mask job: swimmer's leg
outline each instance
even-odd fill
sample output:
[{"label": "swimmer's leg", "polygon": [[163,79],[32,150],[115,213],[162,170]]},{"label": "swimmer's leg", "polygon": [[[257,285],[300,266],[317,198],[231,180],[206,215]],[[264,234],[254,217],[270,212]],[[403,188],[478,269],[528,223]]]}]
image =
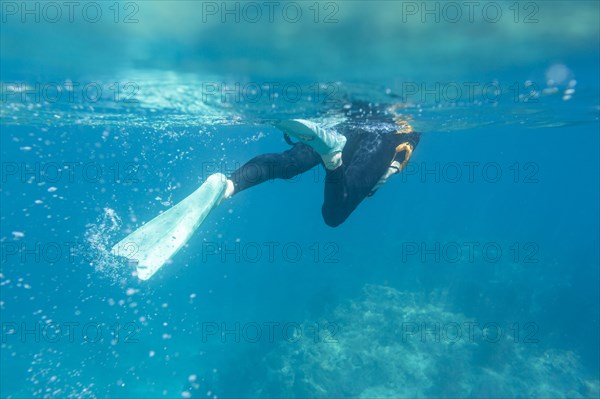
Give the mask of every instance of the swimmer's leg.
[{"label": "swimmer's leg", "polygon": [[228,179],[232,182],[231,191],[226,193],[225,199],[244,190],[269,180],[278,179],[290,179],[313,168],[321,162],[321,157],[309,146],[302,143],[297,143],[290,149],[282,153],[276,154],[264,154],[253,158],[233,173]]},{"label": "swimmer's leg", "polygon": [[300,119],[284,120],[276,122],[276,127],[290,136],[311,147],[320,155],[324,165],[329,170],[333,170],[339,167],[342,163],[342,152],[346,143],[346,137],[338,133],[332,129],[324,129],[312,121]]}]

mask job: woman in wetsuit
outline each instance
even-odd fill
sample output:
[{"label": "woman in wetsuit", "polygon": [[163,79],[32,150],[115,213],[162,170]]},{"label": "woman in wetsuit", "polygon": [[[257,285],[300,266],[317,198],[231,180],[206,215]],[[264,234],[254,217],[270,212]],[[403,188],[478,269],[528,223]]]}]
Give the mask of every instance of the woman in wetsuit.
[{"label": "woman in wetsuit", "polygon": [[[326,224],[334,228],[343,223],[356,208],[366,197],[370,196],[394,174],[402,171],[419,141],[420,134],[413,131],[409,124],[396,118],[388,108],[368,103],[353,103],[343,107],[346,121],[336,126],[335,131],[324,129],[309,121],[301,120],[285,121],[276,125],[285,133],[286,141],[292,145],[291,149],[278,154],[264,154],[253,158],[233,173],[229,178],[225,199],[267,180],[278,179],[290,179],[322,163],[326,169],[324,199],[322,214]],[[299,142],[292,142],[290,136],[295,138]]]}]

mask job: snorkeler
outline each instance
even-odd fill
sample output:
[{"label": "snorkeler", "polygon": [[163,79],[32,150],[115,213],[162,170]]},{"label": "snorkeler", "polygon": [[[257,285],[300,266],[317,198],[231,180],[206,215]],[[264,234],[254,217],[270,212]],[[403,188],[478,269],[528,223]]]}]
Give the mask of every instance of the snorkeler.
[{"label": "snorkeler", "polygon": [[[323,128],[310,121],[300,119],[277,122],[275,126],[284,132],[286,141],[293,147],[283,153],[260,155],[250,160],[231,175],[228,180],[224,198],[228,198],[235,194],[268,180],[277,179],[291,179],[322,163],[326,170],[324,198],[322,213],[325,223],[333,228],[342,224],[365,198],[372,195],[393,175],[401,172],[409,160],[419,140],[419,133],[413,132],[409,124],[392,118],[390,111],[368,103],[353,103],[345,106],[344,111],[347,121],[337,126],[335,130]],[[290,140],[290,136],[299,141],[294,143]],[[371,129],[372,126],[380,126],[380,129]]]},{"label": "snorkeler", "polygon": [[278,154],[263,154],[252,159],[227,177],[220,173],[213,174],[195,191],[185,199],[140,227],[110,249],[114,255],[127,257],[136,266],[138,278],[147,280],[166,264],[191,237],[214,207],[234,195],[263,182],[274,179],[290,179],[322,163],[326,170],[324,199],[322,214],[326,224],[333,227],[342,224],[365,198],[372,195],[393,175],[402,172],[419,141],[419,133],[414,132],[409,124],[394,116],[392,110],[374,104],[354,102],[343,107],[344,120],[333,129],[302,119],[279,121],[274,125],[284,133],[284,138],[293,148]]}]

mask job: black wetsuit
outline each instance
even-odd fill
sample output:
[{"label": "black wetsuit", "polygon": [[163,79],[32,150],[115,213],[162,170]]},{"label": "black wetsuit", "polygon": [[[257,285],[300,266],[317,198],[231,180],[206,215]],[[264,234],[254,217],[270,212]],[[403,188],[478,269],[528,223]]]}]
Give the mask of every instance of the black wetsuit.
[{"label": "black wetsuit", "polygon": [[[333,227],[340,225],[372,191],[395,157],[397,161],[402,162],[406,155],[405,151],[396,154],[396,147],[403,143],[410,143],[414,150],[419,140],[419,133],[414,132],[410,133],[395,134],[397,127],[391,116],[381,106],[364,103],[353,103],[343,109],[347,120],[335,127],[336,131],[344,135],[347,140],[342,153],[342,165],[334,170],[326,170],[324,201],[322,208],[322,214],[326,224]],[[235,194],[268,180],[277,179],[290,179],[311,169],[322,162],[321,156],[309,146],[303,143],[294,143],[291,149],[277,154],[266,154],[255,157],[233,173],[230,178],[235,186]]]}]

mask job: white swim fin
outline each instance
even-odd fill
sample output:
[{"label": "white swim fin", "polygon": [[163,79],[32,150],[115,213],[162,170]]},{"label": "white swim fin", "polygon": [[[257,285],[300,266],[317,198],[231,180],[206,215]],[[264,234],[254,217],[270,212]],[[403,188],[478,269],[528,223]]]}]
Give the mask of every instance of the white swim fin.
[{"label": "white swim fin", "polygon": [[111,250],[114,255],[127,257],[132,262],[136,264],[138,278],[142,280],[147,280],[159,270],[191,237],[214,207],[219,204],[225,192],[227,185],[227,178],[223,174],[217,173],[210,176],[196,191],[174,206],[142,226],[115,245]]}]

